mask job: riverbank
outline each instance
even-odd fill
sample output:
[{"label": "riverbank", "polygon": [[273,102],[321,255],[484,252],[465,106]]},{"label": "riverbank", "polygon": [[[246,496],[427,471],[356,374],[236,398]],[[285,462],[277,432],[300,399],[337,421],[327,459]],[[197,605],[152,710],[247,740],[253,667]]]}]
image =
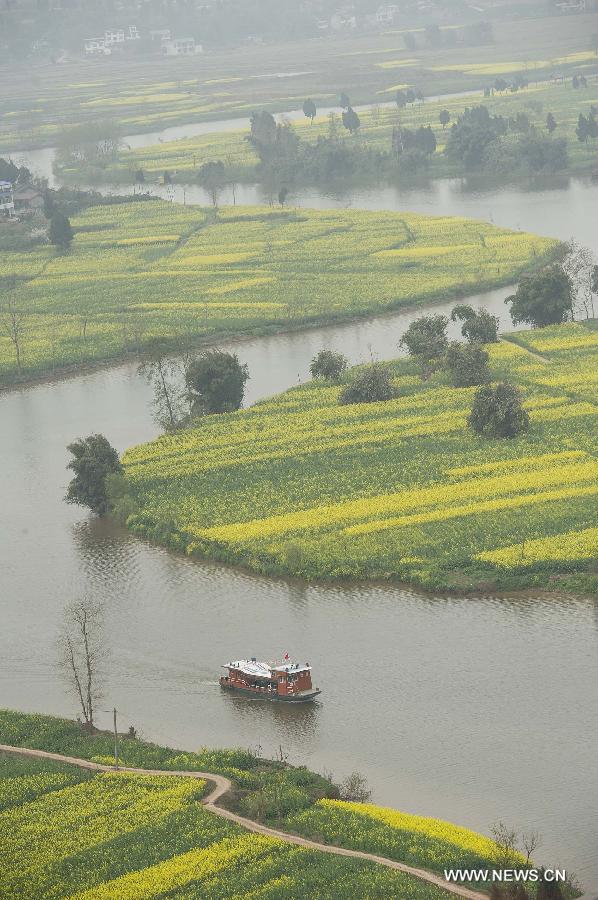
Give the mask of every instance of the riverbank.
[{"label": "riverbank", "polygon": [[152,132],[163,126],[248,115],[254,108],[267,108],[276,113],[300,108],[308,96],[320,107],[335,107],[341,92],[348,92],[355,106],[391,99],[400,84],[408,84],[430,96],[491,86],[499,75],[509,80],[521,76],[531,81],[550,76],[556,65],[562,73],[587,72],[594,59],[586,36],[595,28],[594,15],[588,15],[497,18],[493,25],[494,41],[479,46],[448,42],[446,46],[429,46],[420,28],[412,32],[416,50],[406,47],[403,28],[377,32],[337,33],[278,44],[248,43],[231,50],[215,49],[196,57],[119,59],[98,57],[84,60],[65,60],[60,64],[39,64],[37,53],[25,67],[5,66],[2,71],[5,99],[0,104],[0,152],[52,145],[70,132],[74,135],[92,119],[111,119],[123,133]]},{"label": "riverbank", "polygon": [[[226,848],[218,843],[224,835],[210,833],[210,823],[221,819],[274,840],[313,851],[311,865],[317,869],[317,897],[322,897],[328,885],[334,884],[334,897],[385,896],[397,891],[413,900],[430,900],[454,894],[477,900],[485,895],[443,880],[445,867],[486,867],[499,864],[500,849],[492,840],[465,828],[364,803],[338,801],[338,788],[322,776],[240,750],[203,750],[198,753],[179,752],[121,735],[119,739],[119,772],[113,770],[114,735],[104,731],[91,735],[69,720],[2,710],[0,714],[0,785],[5,811],[0,813],[0,824],[12,825],[4,868],[0,866],[0,883],[9,884],[22,877],[10,869],[11,854],[21,852],[19,872],[26,868],[29,885],[21,896],[39,896],[52,882],[54,897],[85,891],[85,896],[123,897],[151,879],[154,889],[171,873],[170,889],[186,885],[190,896],[207,896],[197,855],[209,857],[214,844],[235,864],[234,840]],[[53,851],[45,847],[44,873],[27,860],[27,850],[20,845],[22,827],[41,840],[45,829],[54,828]],[[120,836],[116,810],[129,785],[145,802],[142,818],[133,799],[128,803],[126,831]],[[258,859],[247,858],[244,879],[260,883]],[[342,876],[349,858],[353,856],[351,891],[345,895]],[[334,874],[325,870],[333,861],[319,862],[340,855]],[[384,867],[396,872],[381,884],[379,879]],[[77,844],[77,870],[67,863]],[[515,852],[509,862],[525,866],[524,857]],[[98,836],[109,844],[98,859]],[[360,873],[371,878],[362,895]],[[304,883],[300,896],[311,896],[310,885]],[[92,818],[94,839],[84,836]],[[56,864],[64,851],[68,854],[56,872]],[[52,801],[60,790],[60,810]],[[280,843],[264,847],[275,854]],[[295,896],[287,881],[285,896]],[[65,816],[69,824],[70,838],[64,828]],[[208,792],[205,781],[216,783]],[[53,822],[58,811],[62,822]],[[94,809],[88,806],[95,794]],[[103,794],[111,799],[107,808]]]},{"label": "riverbank", "polygon": [[592,385],[598,335],[582,325],[563,325],[515,335],[515,340],[489,346],[492,380],[511,379],[522,391],[531,422],[529,432],[510,440],[481,439],[465,426],[475,389],[452,388],[442,372],[422,382],[412,361],[395,361],[391,368],[398,399],[379,403],[338,406],[339,386],[314,381],[241,412],[202,420],[201,425],[127,451],[123,459],[132,514],[126,521],[133,532],[191,555],[244,565],[258,573],[316,579],[396,579],[425,589],[493,592],[531,587],[590,593],[598,590],[593,564],[595,477],[591,435],[595,425],[595,391]]},{"label": "riverbank", "polygon": [[155,201],[90,207],[73,219],[75,238],[68,254],[43,247],[27,252],[5,252],[0,269],[19,278],[14,300],[19,326],[16,344],[8,333],[0,337],[0,383],[6,385],[80,365],[130,357],[159,347],[162,354],[179,351],[194,343],[212,343],[233,337],[289,331],[297,327],[322,325],[460,297],[512,283],[525,271],[540,265],[562,252],[558,241],[457,218],[351,211],[232,207],[213,210]]},{"label": "riverbank", "polygon": [[[444,153],[453,125],[469,106],[484,105],[492,115],[501,116],[511,132],[484,166],[478,163],[478,176],[508,182],[539,174],[590,174],[596,167],[594,140],[579,141],[577,131],[579,113],[588,114],[594,104],[598,104],[598,84],[586,80],[586,87],[574,89],[570,83],[539,82],[517,91],[444,96],[400,108],[392,101],[359,109],[359,132],[349,135],[341,121],[340,113],[321,111],[312,122],[297,110],[282,117],[305,147],[312,147],[324,139],[335,142],[337,162],[332,168],[324,157],[310,156],[305,164],[305,150],[292,164],[285,157],[272,167],[261,165],[256,151],[248,140],[250,120],[239,121],[239,130],[231,130],[229,120],[224,128],[193,136],[193,129],[174,140],[162,135],[155,143],[123,140],[123,146],[107,157],[96,156],[84,162],[78,149],[76,160],[69,161],[68,153],[58,157],[54,172],[67,183],[116,184],[151,184],[166,175],[170,181],[189,186],[201,182],[201,166],[209,162],[222,162],[223,170],[213,177],[216,195],[225,185],[263,181],[277,192],[280,185],[297,192],[311,184],[328,186],[335,181],[356,187],[370,179],[403,180],[410,183],[415,177],[434,179],[469,176],[473,169]],[[436,151],[414,156],[408,133],[423,127],[432,129]],[[558,139],[566,141],[567,155],[558,165],[548,152]],[[513,157],[517,143],[528,140],[533,131],[537,142],[522,154],[521,148]],[[406,152],[399,153],[395,137],[397,128],[401,128]],[[554,123],[553,131],[546,130],[549,113]],[[539,141],[550,136],[555,139],[538,148]],[[344,153],[344,163],[337,160]]]}]

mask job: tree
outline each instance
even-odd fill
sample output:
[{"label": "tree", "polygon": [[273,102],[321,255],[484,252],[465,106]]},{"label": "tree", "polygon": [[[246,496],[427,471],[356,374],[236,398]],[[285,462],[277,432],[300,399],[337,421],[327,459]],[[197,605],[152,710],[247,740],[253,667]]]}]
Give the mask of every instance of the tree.
[{"label": "tree", "polygon": [[305,116],[310,119],[312,124],[317,113],[317,109],[315,103],[310,99],[306,99],[303,104],[302,110]]},{"label": "tree", "polygon": [[485,384],[490,381],[490,373],[488,365],[489,355],[479,344],[464,344],[457,342],[451,342],[448,347],[445,358],[445,364],[451,375],[452,382],[455,387],[466,387]]},{"label": "tree", "polygon": [[153,417],[157,424],[166,431],[174,431],[183,424],[188,414],[188,398],[186,392],[182,387],[182,378],[179,364],[173,359],[169,355],[167,346],[158,341],[146,347],[143,360],[138,370],[139,374],[144,376],[153,389]]},{"label": "tree", "polygon": [[217,207],[218,196],[226,184],[226,175],[224,163],[220,160],[216,161],[209,161],[203,164],[199,169],[196,177],[198,182],[209,192],[213,207]]},{"label": "tree", "polygon": [[424,316],[417,319],[412,322],[400,340],[400,345],[405,347],[410,355],[418,361],[424,374],[430,371],[436,361],[443,357],[446,351],[448,344],[446,333],[448,321],[444,315],[438,315],[431,316]]},{"label": "tree", "polygon": [[590,127],[588,121],[584,115],[581,113],[579,114],[578,123],[576,129],[576,134],[580,142],[588,143],[587,142],[590,136]]},{"label": "tree", "polygon": [[520,392],[516,386],[508,382],[500,382],[495,386],[483,385],[476,391],[472,408],[468,421],[468,425],[479,434],[494,438],[513,437],[526,430],[529,426],[529,416],[523,408]]},{"label": "tree", "polygon": [[396,91],[395,98],[395,103],[399,109],[407,107],[407,96],[405,91],[401,89]]},{"label": "tree", "polygon": [[427,156],[431,155],[436,151],[437,145],[437,141],[431,126],[420,126],[415,133],[415,148]]},{"label": "tree", "polygon": [[135,175],[135,181],[137,184],[141,184],[145,183],[145,174],[144,170],[141,167],[136,170]]},{"label": "tree", "polygon": [[586,318],[594,318],[594,296],[598,291],[598,268],[595,264],[595,257],[591,250],[578,244],[572,240],[565,245],[566,251],[562,264],[563,269],[569,278],[571,284],[575,310],[582,309]]},{"label": "tree", "polygon": [[5,292],[6,300],[0,313],[3,333],[7,336],[14,347],[18,374],[22,375],[22,341],[26,330],[25,317],[24,311],[18,306],[16,296],[16,280],[14,277],[1,280],[6,283],[2,285]]},{"label": "tree", "polygon": [[499,317],[490,314],[487,310],[481,308],[474,310],[470,305],[462,304],[454,307],[451,313],[451,322],[459,320],[463,322],[461,333],[468,341],[483,344],[498,342]]},{"label": "tree", "polygon": [[446,152],[448,157],[462,164],[467,169],[478,169],[484,164],[487,150],[496,140],[507,132],[507,122],[502,116],[491,116],[487,107],[482,105],[471,108],[467,108],[452,127],[447,141]]},{"label": "tree", "polygon": [[548,112],[546,120],[546,126],[547,130],[551,135],[555,131],[557,127],[557,123],[552,113]]},{"label": "tree", "polygon": [[541,846],[542,841],[540,833],[537,830],[522,834],[522,842],[523,848],[526,854],[526,865],[530,865],[532,862],[533,853]]},{"label": "tree", "polygon": [[494,89],[498,92],[505,92],[508,88],[508,83],[504,79],[499,77],[500,78],[496,78],[494,85]]},{"label": "tree", "polygon": [[397,395],[397,391],[392,383],[389,371],[387,367],[378,363],[372,363],[361,370],[343,389],[339,397],[339,404],[344,405],[362,403],[382,402],[394,399]]},{"label": "tree", "polygon": [[445,109],[440,111],[439,117],[439,121],[442,126],[443,130],[444,130],[451,120],[451,113]]},{"label": "tree", "polygon": [[365,803],[371,798],[371,791],[367,786],[367,779],[360,772],[353,772],[343,781],[339,787],[340,796],[341,800],[360,803]]},{"label": "tree", "polygon": [[67,449],[73,457],[66,467],[75,473],[67,489],[66,502],[88,507],[100,516],[106,515],[109,504],[106,483],[106,479],[109,474],[122,472],[122,467],[117,452],[103,435],[95,434],[81,438],[68,445]]},{"label": "tree", "polygon": [[506,298],[505,302],[511,305],[510,313],[513,324],[526,323],[536,327],[542,327],[563,322],[572,315],[573,295],[571,280],[560,264],[554,264],[525,277],[521,281],[515,294]]},{"label": "tree", "polygon": [[339,381],[346,369],[348,364],[347,358],[341,353],[335,352],[331,350],[325,349],[319,352],[312,360],[310,366],[310,373],[313,379],[320,377],[333,382]]},{"label": "tree", "polygon": [[248,365],[240,363],[237,355],[215,349],[206,351],[200,356],[191,362],[186,374],[186,381],[192,407],[192,413],[201,415],[228,412],[241,408],[246,382],[249,378]]},{"label": "tree", "polygon": [[88,598],[84,598],[65,607],[63,628],[60,640],[61,657],[60,664],[70,686],[78,698],[86,729],[93,733],[95,729],[95,706],[102,696],[100,684],[102,662],[104,655],[102,640],[103,612],[100,604]]},{"label": "tree", "polygon": [[284,207],[289,191],[288,187],[283,185],[279,190],[278,195],[278,200],[280,207]]},{"label": "tree", "polygon": [[339,99],[339,104],[342,109],[347,109],[351,106],[351,102],[349,97],[347,93],[341,92]]},{"label": "tree", "polygon": [[345,128],[353,135],[360,127],[360,119],[358,115],[352,107],[348,107],[348,109],[344,110],[342,114],[342,122]]},{"label": "tree", "polygon": [[70,221],[66,215],[58,209],[52,215],[50,222],[50,228],[49,237],[51,243],[63,250],[67,250],[73,240],[73,233]]}]

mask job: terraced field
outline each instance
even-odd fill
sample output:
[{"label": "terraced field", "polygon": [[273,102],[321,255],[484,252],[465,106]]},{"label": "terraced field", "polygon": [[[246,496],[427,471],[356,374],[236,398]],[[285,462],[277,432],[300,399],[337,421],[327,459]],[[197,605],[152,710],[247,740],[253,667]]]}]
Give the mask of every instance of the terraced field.
[{"label": "terraced field", "polygon": [[[90,208],[72,221],[76,232],[71,251],[63,255],[48,247],[26,253],[6,252],[0,261],[0,275],[17,278],[17,291],[4,291],[0,299],[3,328],[0,332],[0,384],[82,363],[118,358],[143,349],[158,338],[176,348],[182,342],[277,329],[387,310],[426,301],[433,302],[512,282],[524,270],[555,252],[555,241],[458,218],[435,218],[416,215],[351,211],[289,211],[271,208],[234,207],[215,211],[152,201]],[[19,316],[19,367],[7,312],[10,301]]]},{"label": "terraced field", "polygon": [[135,533],[158,539],[189,553],[241,563],[261,572],[286,573],[308,577],[396,577],[425,586],[458,588],[541,585],[566,577],[596,586],[590,573],[597,546],[595,433],[598,333],[576,323],[525,333],[489,347],[493,379],[508,378],[520,385],[531,422],[529,432],[515,439],[490,441],[476,436],[465,424],[475,388],[449,388],[441,374],[422,383],[408,360],[391,364],[399,397],[389,402],[338,406],[339,387],[315,381],[246,410],[202,422],[201,426],[130,450],[124,456],[127,479],[140,511],[128,521]]}]

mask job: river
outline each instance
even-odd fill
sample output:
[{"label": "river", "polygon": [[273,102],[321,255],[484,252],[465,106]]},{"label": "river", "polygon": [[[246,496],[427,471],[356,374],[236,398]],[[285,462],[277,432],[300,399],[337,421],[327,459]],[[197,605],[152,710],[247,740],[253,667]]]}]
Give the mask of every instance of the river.
[{"label": "river", "polygon": [[[149,389],[132,364],[0,394],[2,628],[2,704],[8,707],[72,715],[76,709],[56,669],[56,639],[64,603],[87,592],[106,603],[105,711],[116,705],[123,728],[133,723],[145,737],[176,746],[239,745],[288,754],[289,760],[343,777],[356,768],[367,775],[376,802],[453,821],[486,832],[499,819],[525,830],[539,829],[544,839],[537,859],[575,871],[592,897],[598,895],[598,601],[576,598],[433,597],[392,585],[314,585],[254,577],[232,568],[188,560],[149,545],[62,502],[68,478],[66,444],[76,437],[100,431],[120,450],[156,435],[149,408]],[[346,205],[472,216],[563,238],[574,237],[598,251],[595,221],[598,185],[574,179],[543,190],[513,188],[476,191],[457,181],[441,182],[409,191],[387,187],[332,196],[306,190],[291,202],[314,206]],[[242,342],[233,345],[251,372],[248,403],[306,378],[309,360],[323,345],[341,349],[354,361],[395,355],[398,338],[413,312]],[[313,664],[322,702],[304,707],[254,703],[221,694],[216,682],[222,663],[235,656],[279,657],[286,651]],[[504,289],[475,299],[505,317]],[[252,202],[251,187],[236,202]]]}]

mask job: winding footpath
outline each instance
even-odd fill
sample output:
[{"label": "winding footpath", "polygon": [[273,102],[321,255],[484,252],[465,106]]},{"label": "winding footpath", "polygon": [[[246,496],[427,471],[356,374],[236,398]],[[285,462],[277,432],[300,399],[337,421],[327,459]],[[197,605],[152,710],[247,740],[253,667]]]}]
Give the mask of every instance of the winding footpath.
[{"label": "winding footpath", "polygon": [[[215,787],[200,801],[210,812],[236,823],[250,831],[306,848],[330,854],[363,859],[397,870],[432,884],[449,893],[473,900],[488,900],[488,895],[454,884],[447,883],[442,877],[423,869],[412,867],[394,860],[370,853],[317,842],[266,826],[216,805],[219,800],[232,790],[233,784],[228,778],[214,773],[193,771],[150,770],[121,766],[118,771],[142,775],[185,777],[204,780],[213,783]],[[11,746],[0,744],[0,752],[56,761],[99,772],[115,772],[115,767],[41,750]]]}]

